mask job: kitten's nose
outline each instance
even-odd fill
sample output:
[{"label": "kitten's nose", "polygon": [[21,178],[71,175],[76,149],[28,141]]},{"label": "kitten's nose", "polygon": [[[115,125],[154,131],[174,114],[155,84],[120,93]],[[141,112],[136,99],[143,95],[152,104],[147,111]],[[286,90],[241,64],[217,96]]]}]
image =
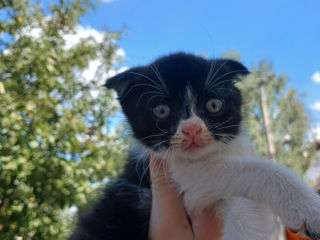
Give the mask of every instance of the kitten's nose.
[{"label": "kitten's nose", "polygon": [[200,133],[201,133],[202,129],[198,124],[187,124],[189,125],[182,126],[182,133],[190,137],[190,138],[194,138],[195,137]]}]

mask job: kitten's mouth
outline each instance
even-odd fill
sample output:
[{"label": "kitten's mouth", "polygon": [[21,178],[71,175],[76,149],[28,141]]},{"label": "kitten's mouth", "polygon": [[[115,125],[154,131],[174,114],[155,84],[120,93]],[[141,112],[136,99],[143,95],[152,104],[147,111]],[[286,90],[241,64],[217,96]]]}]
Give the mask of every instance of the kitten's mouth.
[{"label": "kitten's mouth", "polygon": [[203,147],[203,144],[198,143],[194,141],[191,141],[188,145],[182,148],[184,151],[194,151],[199,149]]}]

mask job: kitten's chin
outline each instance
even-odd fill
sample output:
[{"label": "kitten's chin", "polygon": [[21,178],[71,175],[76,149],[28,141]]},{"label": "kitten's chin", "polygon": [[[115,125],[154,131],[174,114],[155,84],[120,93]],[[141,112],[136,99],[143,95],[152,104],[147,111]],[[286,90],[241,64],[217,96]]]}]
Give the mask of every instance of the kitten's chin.
[{"label": "kitten's chin", "polygon": [[178,158],[181,159],[185,159],[189,161],[196,160],[198,160],[202,158],[206,158],[206,157],[214,152],[214,148],[211,143],[207,145],[201,145],[203,146],[194,145],[189,145],[189,146],[184,148],[180,148],[174,151],[173,155]]},{"label": "kitten's chin", "polygon": [[203,146],[199,146],[193,145],[195,146],[189,146],[186,148],[182,148],[176,149],[168,148],[156,151],[152,151],[154,152],[156,157],[163,159],[170,160],[185,160],[190,161],[197,160],[204,157],[209,155],[213,151],[208,146],[204,147]]},{"label": "kitten's chin", "polygon": [[221,148],[218,142],[215,142],[207,144],[189,144],[188,146],[172,147],[162,147],[156,150],[151,148],[143,143],[139,141],[135,141],[135,145],[134,149],[136,149],[136,154],[137,152],[140,158],[148,158],[150,153],[154,152],[156,157],[160,159],[173,160],[179,160],[196,161],[200,159],[206,159],[210,154],[214,154],[220,152]]}]

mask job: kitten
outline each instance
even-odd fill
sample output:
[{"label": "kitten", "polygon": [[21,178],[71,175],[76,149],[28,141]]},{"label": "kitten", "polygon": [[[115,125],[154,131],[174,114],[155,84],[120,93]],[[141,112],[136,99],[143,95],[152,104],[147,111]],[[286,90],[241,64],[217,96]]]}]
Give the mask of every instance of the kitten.
[{"label": "kitten", "polygon": [[147,66],[132,68],[106,81],[106,87],[116,90],[123,110],[131,126],[137,145],[130,151],[128,162],[122,175],[114,182],[108,186],[104,196],[88,215],[81,219],[75,233],[71,239],[148,239],[148,227],[151,208],[151,195],[148,165],[149,155],[152,150],[158,157],[165,159],[170,176],[184,195],[184,203],[188,212],[201,210],[217,202],[218,212],[224,217],[224,240],[269,240],[272,230],[272,213],[279,215],[285,225],[294,230],[302,229],[313,239],[320,239],[320,200],[316,194],[296,176],[284,167],[270,161],[256,157],[250,141],[241,127],[241,107],[242,99],[240,91],[233,85],[240,77],[249,73],[243,65],[233,60],[208,60],[188,54],[178,53],[161,58]]}]

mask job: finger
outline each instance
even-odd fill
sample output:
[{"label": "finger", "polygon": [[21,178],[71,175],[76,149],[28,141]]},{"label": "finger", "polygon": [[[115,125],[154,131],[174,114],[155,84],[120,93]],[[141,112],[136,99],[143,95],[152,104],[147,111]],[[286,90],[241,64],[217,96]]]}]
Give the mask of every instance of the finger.
[{"label": "finger", "polygon": [[223,231],[223,221],[221,217],[217,214],[213,206],[211,208],[203,210],[201,213],[192,214],[191,217],[192,227],[195,238],[195,239],[200,240],[218,240],[222,239]]},{"label": "finger", "polygon": [[177,190],[174,185],[168,173],[163,159],[161,159],[155,158],[153,154],[151,154],[150,159],[150,171],[152,192],[153,194],[154,200],[159,200],[163,201],[170,197],[170,203],[176,203],[180,205],[181,201],[181,197],[177,192]]},{"label": "finger", "polygon": [[152,155],[151,153],[149,167],[150,165],[150,173],[152,185],[152,190],[155,191],[160,191],[171,192],[173,186],[170,186],[170,178],[169,178],[165,168],[164,160],[157,158],[156,159],[153,153]]},{"label": "finger", "polygon": [[186,213],[183,205],[183,201],[176,191],[173,185],[169,180],[167,175],[165,171],[163,160],[156,159],[152,154],[150,160],[150,173],[152,185],[152,205],[150,223],[149,235],[152,240],[163,239],[178,239],[176,240],[185,239],[187,240],[192,239],[192,230]]}]

